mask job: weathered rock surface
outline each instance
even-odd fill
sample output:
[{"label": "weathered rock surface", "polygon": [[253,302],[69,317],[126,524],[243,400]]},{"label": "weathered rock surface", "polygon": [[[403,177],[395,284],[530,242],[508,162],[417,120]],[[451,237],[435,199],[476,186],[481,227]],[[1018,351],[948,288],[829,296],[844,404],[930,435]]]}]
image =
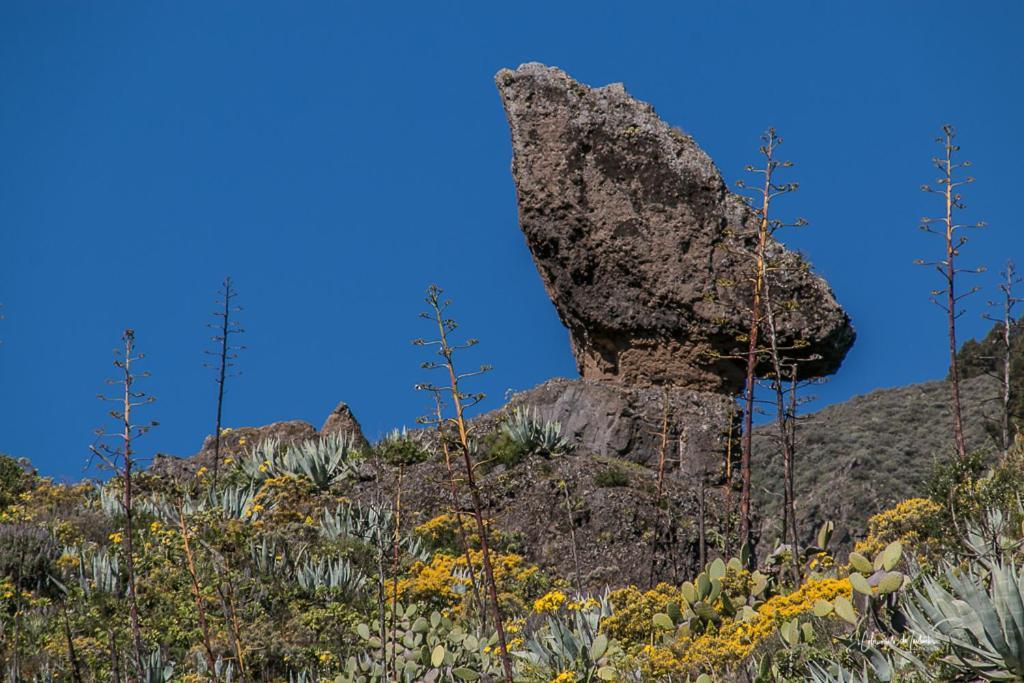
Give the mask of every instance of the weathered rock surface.
[{"label": "weathered rock surface", "polygon": [[[271,439],[275,439],[283,445],[287,445],[316,437],[318,432],[310,423],[300,420],[278,422],[258,427],[239,427],[223,433],[221,437],[220,450],[222,454],[240,454],[250,449],[261,442]],[[214,446],[214,437],[211,435],[206,437],[197,459],[212,458]]]},{"label": "weathered rock surface", "polygon": [[321,435],[336,434],[351,435],[357,448],[364,448],[369,445],[359,424],[348,405],[344,402],[340,402],[326,419],[319,431]]},{"label": "weathered rock surface", "polygon": [[720,480],[724,469],[723,456],[732,417],[732,403],[728,396],[676,387],[626,387],[616,383],[585,379],[575,380],[555,378],[532,389],[515,393],[504,407],[472,419],[474,425],[482,434],[494,428],[500,418],[520,406],[533,409],[541,419],[560,422],[564,436],[582,452],[599,456],[625,459],[656,468],[661,456],[661,434],[668,408],[668,443],[666,454],[666,471],[682,469],[689,477],[703,476],[710,481]]},{"label": "weathered rock surface", "polygon": [[[631,98],[619,83],[594,90],[577,82],[562,71],[533,63],[497,73],[496,80],[510,124],[521,227],[547,290],[569,332],[580,373],[587,379],[612,379],[631,384],[669,384],[697,390],[737,391],[744,375],[740,361],[720,358],[744,352],[736,338],[746,332],[750,265],[756,218],[741,198],[730,192],[711,159],[690,137],[660,120],[650,105]],[[799,355],[817,359],[802,366],[808,377],[832,373],[838,368],[855,337],[850,322],[825,282],[803,267],[799,256],[772,242],[771,259],[788,267],[776,286],[779,299],[796,303],[777,315],[782,347],[806,341]]]}]

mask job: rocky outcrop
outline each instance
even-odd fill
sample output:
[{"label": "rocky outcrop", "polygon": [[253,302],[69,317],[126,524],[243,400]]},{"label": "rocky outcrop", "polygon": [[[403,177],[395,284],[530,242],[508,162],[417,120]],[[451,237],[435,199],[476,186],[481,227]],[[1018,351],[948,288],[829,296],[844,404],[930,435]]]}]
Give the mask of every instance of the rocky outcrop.
[{"label": "rocky outcrop", "polygon": [[[245,453],[264,441],[274,439],[284,446],[317,437],[317,431],[310,423],[300,420],[277,422],[259,427],[237,427],[222,432],[220,450],[222,457],[237,456]],[[209,434],[205,439],[201,449],[191,460],[198,465],[210,467],[213,461],[214,449],[214,436]]]},{"label": "rocky outcrop", "polygon": [[[261,426],[229,428],[222,432],[220,447],[222,458],[242,455],[264,441],[274,439],[284,446],[325,435],[342,433],[352,435],[358,448],[364,448],[369,445],[355,416],[345,402],[340,402],[326,419],[319,433],[313,425],[303,420],[283,421]],[[192,475],[201,467],[212,467],[214,456],[214,436],[208,435],[198,453],[186,458],[160,453],[154,457],[148,470],[153,474],[175,478]]]},{"label": "rocky outcrop", "polygon": [[338,434],[352,436],[356,448],[364,448],[369,445],[359,424],[346,402],[340,402],[326,419],[319,431],[321,435]]},{"label": "rocky outcrop", "polygon": [[681,470],[691,478],[701,475],[710,482],[720,481],[724,466],[723,455],[734,410],[730,398],[723,395],[673,387],[627,387],[611,382],[555,378],[532,389],[515,393],[501,409],[474,418],[472,422],[480,434],[495,428],[498,421],[519,406],[535,410],[539,419],[559,422],[564,436],[581,452],[597,456],[626,459],[635,463],[656,467],[662,455],[661,435],[667,418],[667,446],[664,451],[667,471]]},{"label": "rocky outcrop", "polygon": [[[744,379],[741,338],[748,328],[745,312],[751,297],[748,274],[757,219],[741,198],[731,193],[710,158],[689,136],[659,120],[652,107],[629,96],[620,83],[592,90],[559,70],[538,64],[527,64],[496,75],[511,130],[520,224],[548,293],[569,332],[578,367],[583,378],[616,380],[630,385],[667,384],[702,391],[736,392]],[[823,279],[810,273],[798,255],[773,242],[769,246],[771,259],[787,274],[774,284],[777,299],[795,303],[778,314],[777,324],[782,347],[799,346],[799,356],[811,360],[801,366],[808,377],[835,372],[855,338],[853,328]]]}]

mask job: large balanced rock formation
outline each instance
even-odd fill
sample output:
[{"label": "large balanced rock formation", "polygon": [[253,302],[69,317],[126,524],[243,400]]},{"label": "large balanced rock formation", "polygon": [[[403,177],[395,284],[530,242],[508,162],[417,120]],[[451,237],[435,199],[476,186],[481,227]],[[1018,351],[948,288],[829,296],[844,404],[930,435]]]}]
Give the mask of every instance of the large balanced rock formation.
[{"label": "large balanced rock formation", "polygon": [[[594,90],[577,82],[562,71],[533,63],[497,73],[496,80],[512,131],[513,160],[521,226],[547,290],[570,334],[578,369],[584,378],[617,380],[627,384],[667,384],[698,390],[735,393],[743,381],[742,343],[737,340],[748,330],[749,274],[757,218],[741,198],[730,192],[711,159],[689,136],[659,120],[651,106],[630,97],[619,83]],[[796,303],[779,314],[777,323],[782,347],[799,346],[807,377],[832,373],[838,368],[854,338],[853,328],[823,279],[810,273],[798,257],[773,241],[769,247],[773,261],[787,267],[774,293],[780,300]]]}]

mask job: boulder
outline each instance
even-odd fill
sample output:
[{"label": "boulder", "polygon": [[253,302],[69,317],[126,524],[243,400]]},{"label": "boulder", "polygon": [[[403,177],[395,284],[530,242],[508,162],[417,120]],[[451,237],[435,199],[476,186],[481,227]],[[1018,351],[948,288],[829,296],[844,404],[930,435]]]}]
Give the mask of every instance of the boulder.
[{"label": "boulder", "polygon": [[326,419],[320,430],[320,435],[337,434],[351,435],[357,448],[367,448],[369,444],[364,435],[360,425],[348,405],[344,402],[340,402]]},{"label": "boulder", "polygon": [[[699,391],[736,392],[742,385],[750,290],[749,277],[757,218],[742,198],[730,192],[717,168],[693,138],[660,120],[652,107],[629,96],[620,83],[594,89],[578,83],[561,70],[533,63],[497,73],[496,80],[511,129],[513,164],[521,227],[548,293],[569,333],[578,368],[583,378],[613,380],[632,385],[667,384]],[[769,246],[770,258],[785,272],[774,285],[779,300],[793,303],[777,314],[781,347],[798,346],[805,377],[824,375],[836,371],[854,340],[854,330],[825,281],[812,273],[800,257],[773,241]]]}]

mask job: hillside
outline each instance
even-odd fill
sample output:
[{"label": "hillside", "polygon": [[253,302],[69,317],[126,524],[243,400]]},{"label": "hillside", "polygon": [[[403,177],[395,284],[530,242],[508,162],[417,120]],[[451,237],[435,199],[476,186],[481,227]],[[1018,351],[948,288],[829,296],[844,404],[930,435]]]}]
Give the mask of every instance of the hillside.
[{"label": "hillside", "polygon": [[[823,522],[831,519],[836,525],[836,541],[846,544],[865,532],[867,518],[900,500],[922,494],[922,487],[936,462],[948,461],[953,449],[949,410],[949,384],[944,380],[903,387],[877,390],[806,416],[799,425],[796,472],[798,511],[802,532],[809,539]],[[766,425],[755,430],[754,459],[754,482],[761,482],[754,494],[762,517],[762,537],[769,541],[775,536],[781,508],[782,467],[774,439],[774,425]],[[967,442],[970,449],[993,448],[987,427],[998,410],[999,381],[982,374],[961,382]]]}]

